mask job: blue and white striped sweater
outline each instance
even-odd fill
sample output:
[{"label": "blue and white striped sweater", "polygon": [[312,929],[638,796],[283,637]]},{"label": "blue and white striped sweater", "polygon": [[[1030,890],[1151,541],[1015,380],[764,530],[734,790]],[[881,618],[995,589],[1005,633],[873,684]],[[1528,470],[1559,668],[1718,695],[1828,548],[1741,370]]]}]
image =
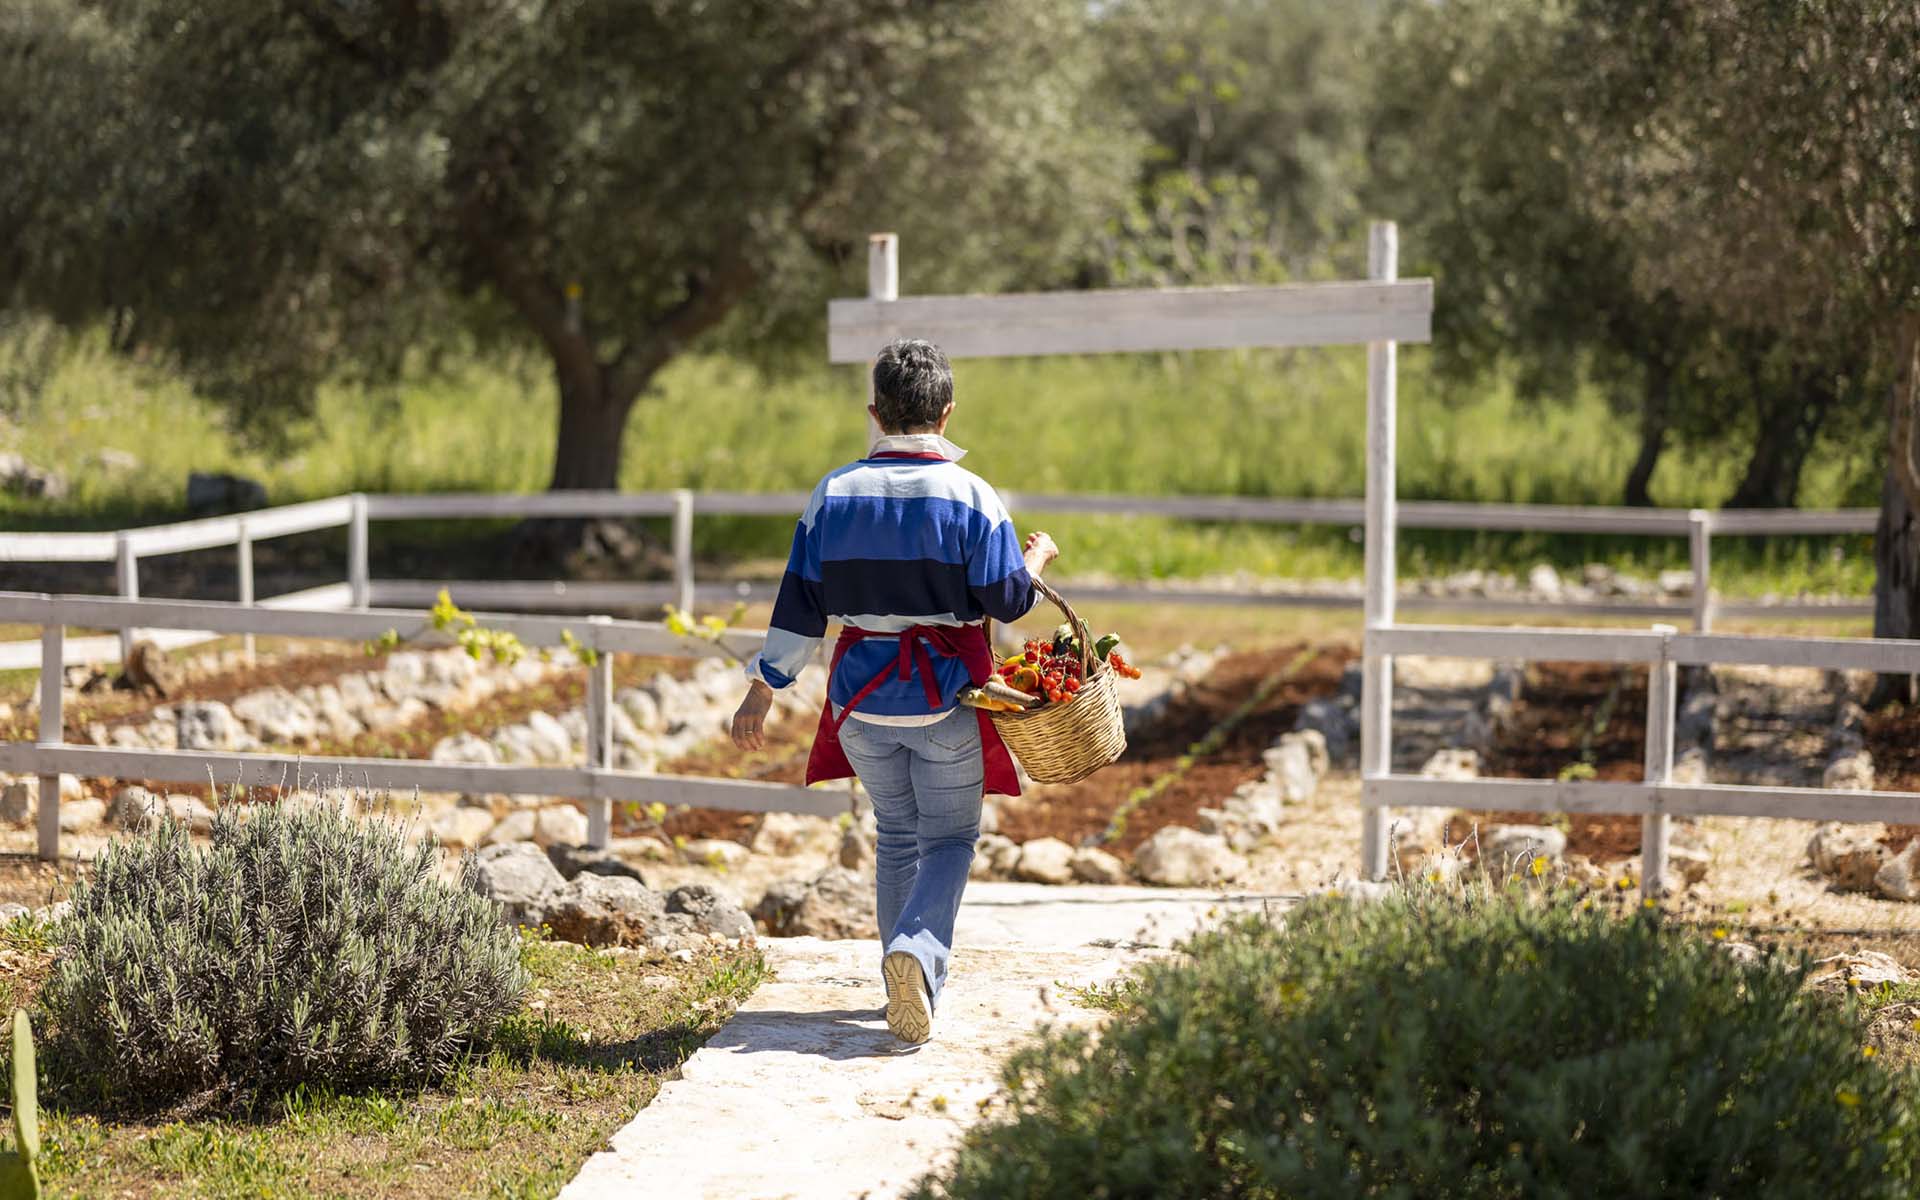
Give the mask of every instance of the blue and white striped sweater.
[{"label": "blue and white striped sweater", "polygon": [[[833,471],[816,486],[798,525],[764,648],[747,666],[747,674],[779,689],[788,686],[816,653],[830,621],[876,632],[896,632],[916,624],[955,625],[1017,620],[1031,608],[1035,595],[1012,522],[993,487],[952,461],[870,457]],[[942,704],[932,709],[918,680],[889,679],[865,700],[855,715],[908,724],[947,712],[968,680],[963,663],[936,653],[931,656]],[[892,640],[875,639],[852,646],[829,682],[828,697],[836,707],[844,706],[871,678],[896,662],[898,647]],[[882,437],[872,453],[938,451],[956,459],[962,452],[940,437]]]}]

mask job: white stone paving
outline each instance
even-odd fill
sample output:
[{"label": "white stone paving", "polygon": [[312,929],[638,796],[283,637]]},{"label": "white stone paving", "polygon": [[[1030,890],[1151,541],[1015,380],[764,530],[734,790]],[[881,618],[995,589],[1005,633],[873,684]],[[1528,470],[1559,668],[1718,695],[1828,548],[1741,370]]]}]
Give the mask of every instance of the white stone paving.
[{"label": "white stone paving", "polygon": [[979,882],[970,885],[956,938],[960,946],[930,1044],[904,1047],[885,1030],[876,943],[805,938],[762,941],[776,973],[684,1067],[561,1194],[563,1200],[838,1200],[896,1198],[945,1158],[996,1087],[1000,1062],[1028,1032],[1045,1023],[1092,1023],[1100,1014],[1073,1004],[1059,989],[1107,983],[1136,963],[1233,910],[1282,909],[1291,899],[1203,891]]}]

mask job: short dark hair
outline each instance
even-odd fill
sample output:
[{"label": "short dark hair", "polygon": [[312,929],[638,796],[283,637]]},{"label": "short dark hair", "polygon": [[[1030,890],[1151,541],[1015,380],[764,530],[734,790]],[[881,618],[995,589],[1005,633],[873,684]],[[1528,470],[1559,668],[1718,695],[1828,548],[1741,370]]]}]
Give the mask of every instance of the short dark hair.
[{"label": "short dark hair", "polygon": [[952,372],[946,355],[936,345],[921,339],[898,339],[881,350],[874,363],[872,377],[877,418],[883,430],[896,433],[935,427],[953,398]]}]

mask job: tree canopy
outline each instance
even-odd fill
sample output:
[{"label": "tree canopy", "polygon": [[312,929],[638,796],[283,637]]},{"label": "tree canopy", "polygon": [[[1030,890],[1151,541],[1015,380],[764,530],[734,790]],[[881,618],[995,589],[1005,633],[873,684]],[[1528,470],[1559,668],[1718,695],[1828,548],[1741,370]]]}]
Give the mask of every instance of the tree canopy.
[{"label": "tree canopy", "polygon": [[346,5],[297,0],[23,0],[0,19],[0,172],[12,181],[0,195],[0,296],[71,322],[106,321],[121,340],[158,350],[259,428],[305,411],[320,379],[345,371],[390,378],[414,351],[443,342],[534,345],[552,359],[562,400],[553,487],[614,487],[626,414],[658,370],[700,336],[731,319],[766,327],[797,307],[813,309],[874,228],[896,228],[915,240],[914,283],[993,289],[1058,275],[1117,203],[1135,160],[1126,127],[1093,102],[1086,7],[1071,0],[723,0],[695,7],[664,0],[408,0]]}]

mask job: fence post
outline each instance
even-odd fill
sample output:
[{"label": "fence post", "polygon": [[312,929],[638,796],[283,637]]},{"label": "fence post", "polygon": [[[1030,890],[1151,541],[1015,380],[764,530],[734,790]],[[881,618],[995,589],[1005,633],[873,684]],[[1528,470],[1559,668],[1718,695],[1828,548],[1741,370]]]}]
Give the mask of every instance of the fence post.
[{"label": "fence post", "polygon": [[[611,715],[613,686],[613,652],[601,648],[598,630],[591,630],[587,644],[593,649],[595,657],[588,669],[586,754],[588,767],[596,772],[610,768],[613,761],[613,747]],[[595,849],[605,849],[610,842],[611,800],[596,793],[588,799],[588,845]],[[609,624],[613,618],[606,616],[589,617],[589,626]]]},{"label": "fence post", "polygon": [[[58,746],[63,741],[64,628],[56,623],[42,627],[42,661],[39,693],[39,747]],[[37,820],[38,857],[45,861],[57,861],[59,857],[60,775],[56,773],[39,775],[39,794]]]},{"label": "fence post", "polygon": [[695,587],[692,544],[693,520],[695,496],[692,490],[683,488],[673,491],[672,544],[676,605],[681,611],[692,614],[695,602]]},{"label": "fence post", "polygon": [[1694,509],[1689,512],[1689,544],[1692,575],[1692,632],[1705,633],[1711,631],[1712,617],[1710,570],[1710,542],[1712,531],[1712,515],[1708,510]]},{"label": "fence post", "polygon": [[348,550],[348,565],[351,606],[356,609],[367,609],[370,605],[370,578],[368,556],[368,520],[366,495],[354,492],[350,498],[350,512]]},{"label": "fence post", "polygon": [[[893,233],[878,233],[869,236],[868,300],[890,302],[898,300],[898,235]],[[867,423],[869,447],[881,434],[881,430],[869,413]],[[869,406],[873,403],[871,369],[866,372],[865,404]]]},{"label": "fence post", "polygon": [[[248,519],[243,515],[237,518],[237,535],[236,540],[237,562],[238,600],[241,605],[252,606],[255,602],[255,587],[253,545]],[[250,633],[243,635],[243,654],[246,665],[252,668],[256,663],[256,636]]]},{"label": "fence post", "polygon": [[[138,600],[140,596],[138,573],[138,558],[129,533],[123,531],[116,534],[116,581],[118,594],[124,600]],[[137,637],[137,631],[130,626],[121,628],[119,635],[120,659],[123,665],[130,659],[132,647]]]},{"label": "fence post", "polygon": [[[1365,779],[1391,774],[1392,659],[1375,649],[1375,631],[1394,625],[1396,577],[1396,447],[1395,342],[1377,341],[1368,344],[1368,380],[1365,533],[1365,612],[1361,720],[1361,766],[1363,786],[1362,877],[1375,880],[1387,877],[1389,811],[1365,802]],[[1397,228],[1392,222],[1373,222],[1369,231],[1368,279],[1385,281],[1397,278]]]},{"label": "fence post", "polygon": [[[1658,659],[1650,666],[1644,750],[1644,783],[1657,787],[1671,781],[1674,752],[1674,733],[1676,717],[1676,667],[1671,656],[1671,638],[1678,631],[1671,625],[1653,625],[1653,631],[1661,635]],[[1655,810],[1642,816],[1642,896],[1656,898],[1663,894],[1667,866],[1671,818],[1664,810],[1664,802],[1655,796]]]}]

